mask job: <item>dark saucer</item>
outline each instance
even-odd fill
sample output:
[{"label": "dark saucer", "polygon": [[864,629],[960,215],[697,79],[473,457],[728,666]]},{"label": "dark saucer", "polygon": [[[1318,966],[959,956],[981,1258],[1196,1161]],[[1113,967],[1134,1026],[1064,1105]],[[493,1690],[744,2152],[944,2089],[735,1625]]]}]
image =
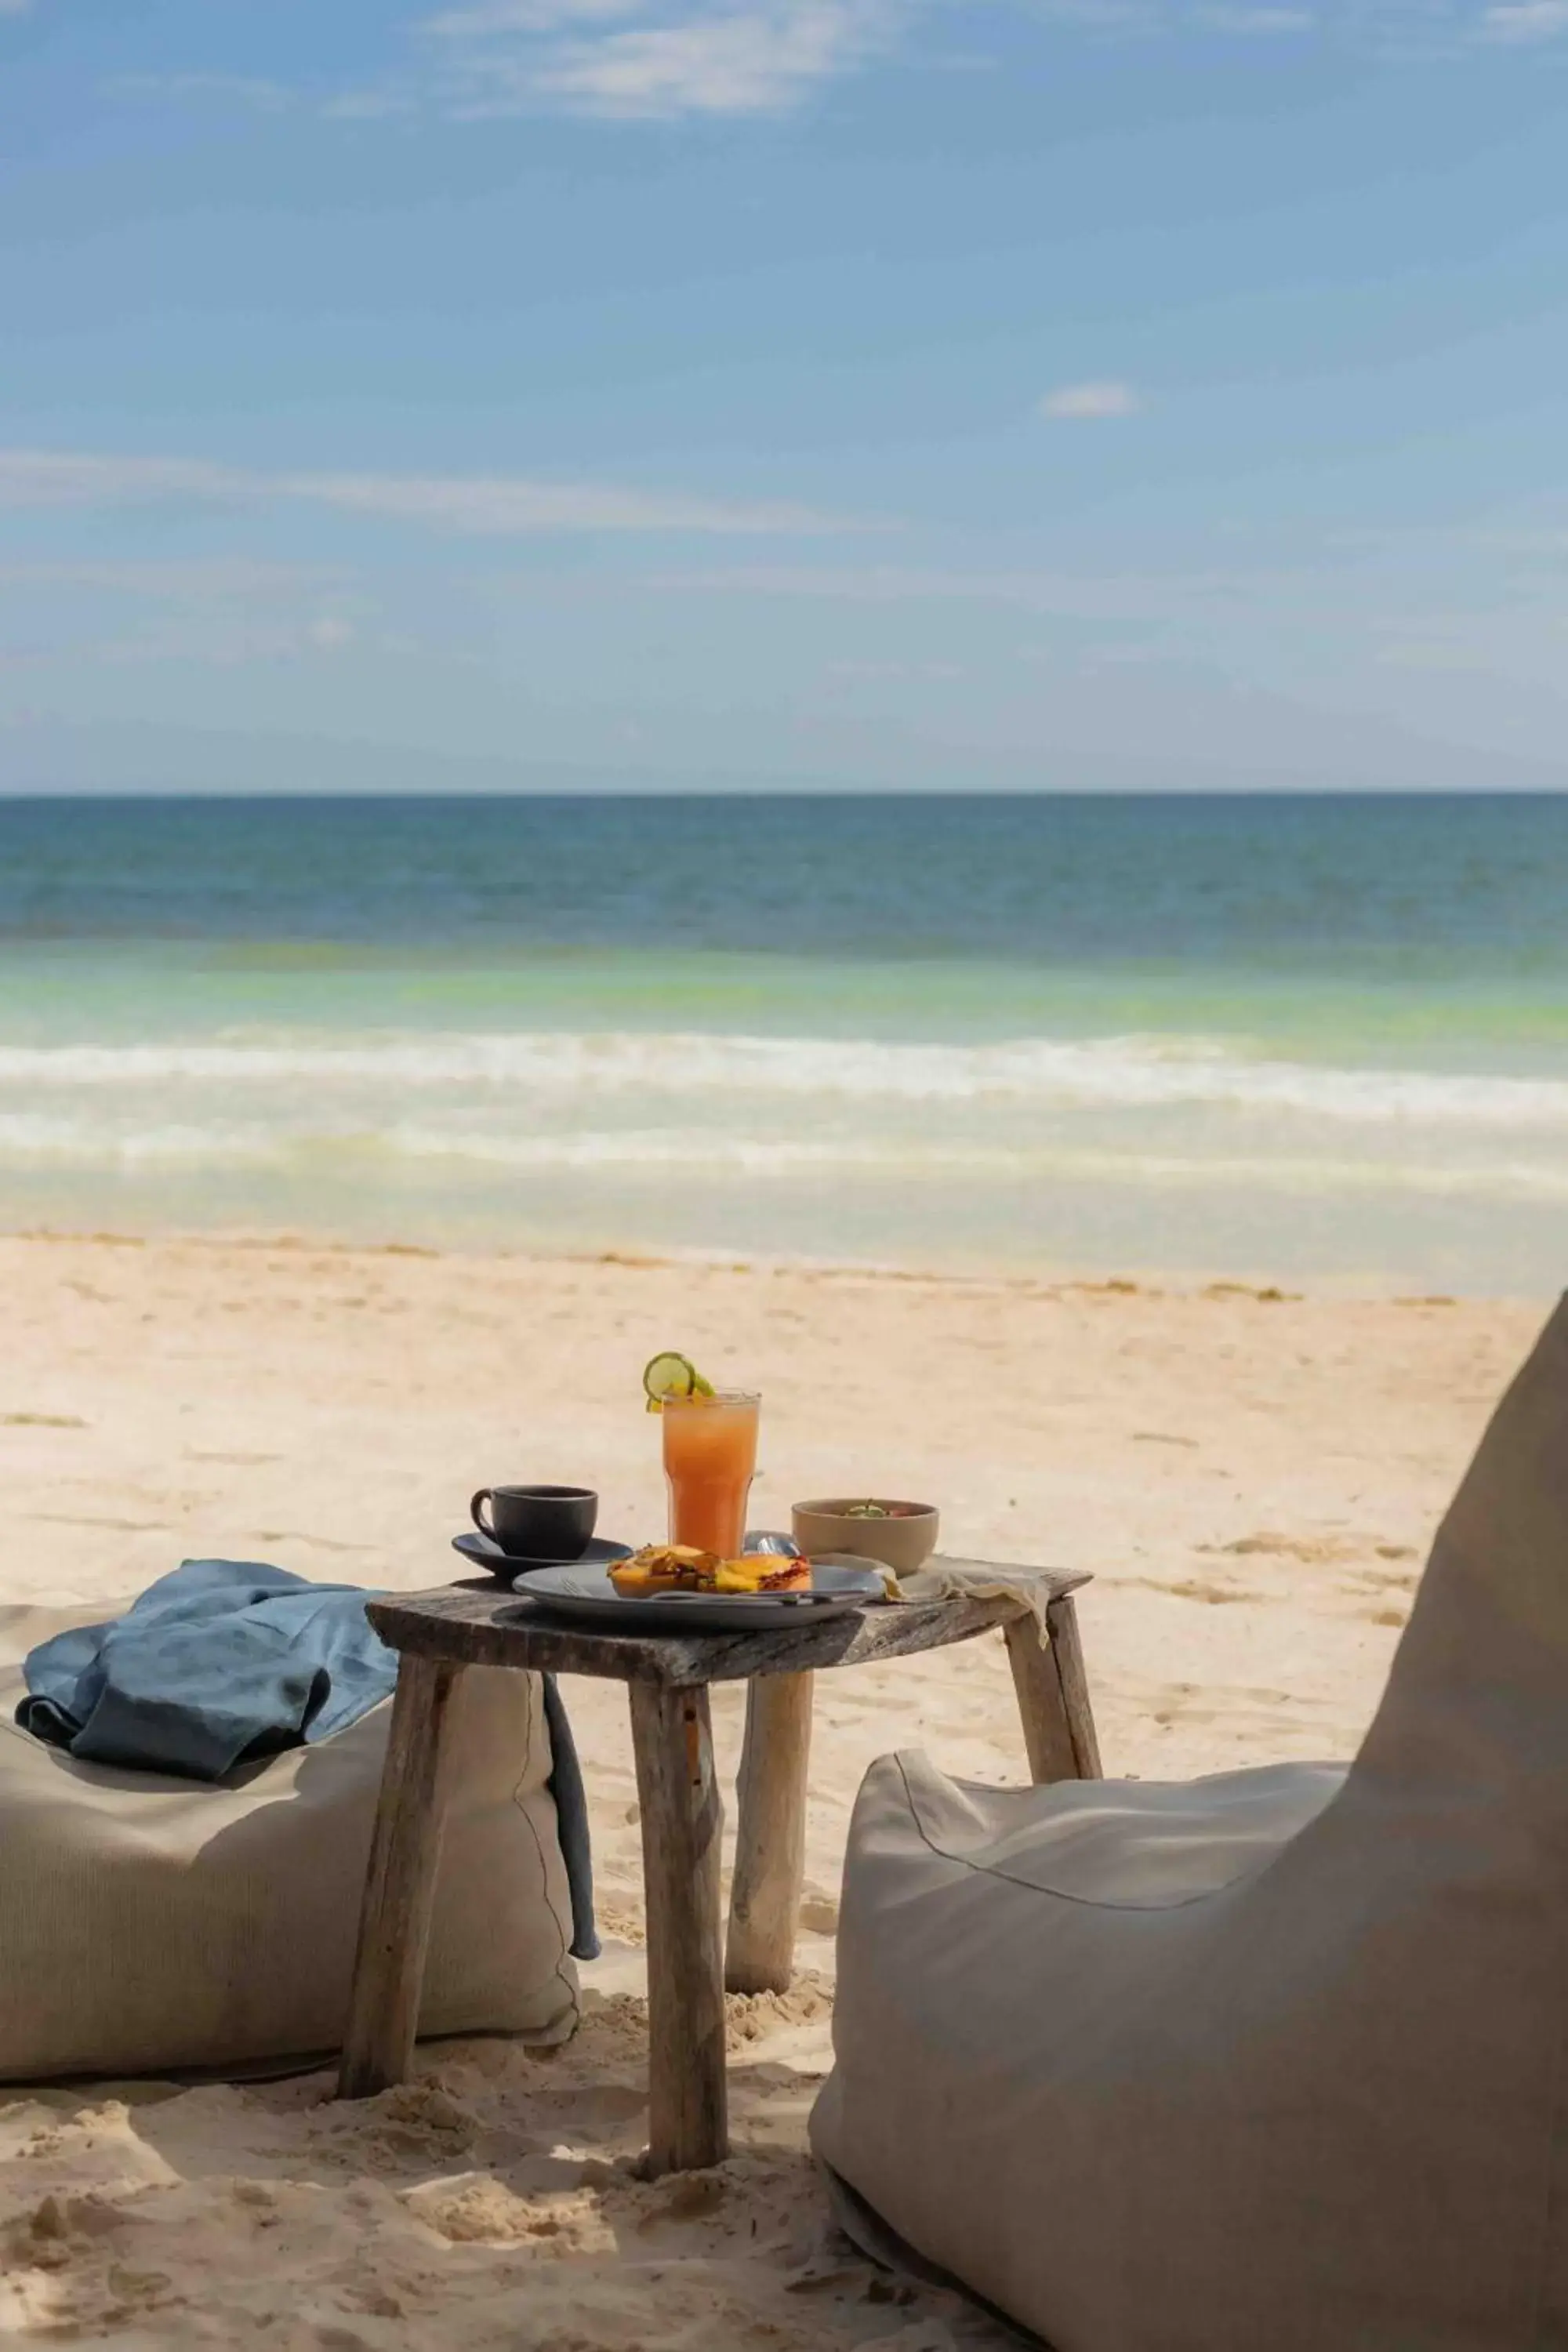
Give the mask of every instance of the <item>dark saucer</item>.
[{"label": "dark saucer", "polygon": [[477,1532],[466,1532],[452,1538],[453,1548],[465,1559],[504,1581],[547,1567],[607,1565],[631,1557],[632,1547],[595,1537],[574,1562],[507,1553],[491,1538]]}]

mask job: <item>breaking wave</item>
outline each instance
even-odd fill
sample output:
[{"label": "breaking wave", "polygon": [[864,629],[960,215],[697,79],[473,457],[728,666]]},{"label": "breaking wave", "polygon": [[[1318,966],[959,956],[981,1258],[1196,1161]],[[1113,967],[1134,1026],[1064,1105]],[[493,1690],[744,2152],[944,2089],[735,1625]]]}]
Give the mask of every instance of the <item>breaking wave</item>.
[{"label": "breaking wave", "polygon": [[319,1038],[232,1036],[211,1042],[0,1046],[0,1087],[37,1103],[97,1090],[161,1091],[173,1110],[183,1088],[221,1088],[230,1101],[255,1089],[440,1095],[454,1091],[558,1106],[604,1097],[773,1098],[782,1103],[809,1097],[910,1104],[997,1104],[1048,1109],[1205,1107],[1372,1125],[1415,1123],[1500,1130],[1568,1129],[1568,1078],[1311,1065],[1258,1055],[1232,1040],[1192,1035],[1129,1035],[1075,1041],[1032,1039],[998,1043],[920,1043],[625,1031],[599,1033],[451,1034]]}]

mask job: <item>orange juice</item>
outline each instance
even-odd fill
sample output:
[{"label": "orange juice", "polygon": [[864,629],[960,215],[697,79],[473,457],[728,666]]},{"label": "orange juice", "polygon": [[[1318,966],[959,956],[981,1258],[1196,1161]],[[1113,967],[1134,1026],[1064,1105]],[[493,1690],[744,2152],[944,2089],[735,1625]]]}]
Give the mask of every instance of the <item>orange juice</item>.
[{"label": "orange juice", "polygon": [[761,1399],[754,1392],[720,1391],[713,1396],[669,1397],[663,1403],[663,1459],[669,1492],[669,1540],[731,1558],[742,1552],[749,1495],[755,1470]]}]

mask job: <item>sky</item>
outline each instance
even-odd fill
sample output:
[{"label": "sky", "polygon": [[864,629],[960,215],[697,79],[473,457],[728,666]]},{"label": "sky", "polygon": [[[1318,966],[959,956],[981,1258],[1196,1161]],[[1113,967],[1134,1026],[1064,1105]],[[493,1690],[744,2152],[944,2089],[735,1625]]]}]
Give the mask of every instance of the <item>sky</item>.
[{"label": "sky", "polygon": [[1568,0],[0,0],[0,792],[133,790],[1524,788],[1568,786]]}]

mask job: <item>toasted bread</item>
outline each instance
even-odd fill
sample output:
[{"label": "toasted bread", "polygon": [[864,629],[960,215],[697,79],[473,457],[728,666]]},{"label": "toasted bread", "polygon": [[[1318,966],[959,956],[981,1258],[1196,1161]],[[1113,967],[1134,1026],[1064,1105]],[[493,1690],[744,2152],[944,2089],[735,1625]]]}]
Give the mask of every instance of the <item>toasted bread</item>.
[{"label": "toasted bread", "polygon": [[627,1560],[612,1566],[608,1572],[616,1590],[627,1598],[648,1598],[669,1592],[705,1592],[738,1596],[809,1590],[813,1581],[809,1561],[767,1554],[748,1555],[727,1560],[693,1547],[647,1546]]},{"label": "toasted bread", "polygon": [[661,1591],[699,1589],[704,1576],[710,1578],[720,1564],[717,1555],[689,1546],[647,1546],[626,1560],[611,1566],[608,1575],[616,1591],[629,1597],[647,1597]]}]

